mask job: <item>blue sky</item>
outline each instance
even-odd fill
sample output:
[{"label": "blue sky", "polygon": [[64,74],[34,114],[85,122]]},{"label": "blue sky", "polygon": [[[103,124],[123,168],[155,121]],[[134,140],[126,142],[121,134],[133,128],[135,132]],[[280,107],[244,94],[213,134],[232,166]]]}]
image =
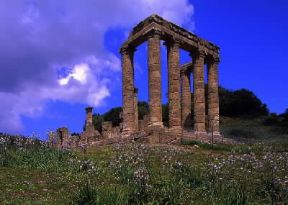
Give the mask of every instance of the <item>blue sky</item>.
[{"label": "blue sky", "polygon": [[[94,112],[102,113],[116,106],[121,106],[121,66],[119,51],[120,45],[126,40],[130,29],[138,22],[151,14],[156,13],[190,30],[199,36],[217,44],[221,48],[220,83],[223,87],[230,89],[246,88],[252,90],[263,102],[267,104],[270,111],[280,113],[288,107],[288,86],[287,79],[288,71],[287,67],[288,63],[288,2],[284,0],[270,1],[256,0],[252,1],[204,0],[199,1],[177,0],[140,0],[136,2],[132,0],[106,1],[91,0],[84,3],[74,0],[70,1],[26,0],[0,0],[0,69],[2,74],[0,78],[0,131],[5,132],[29,135],[35,134],[45,139],[47,132],[66,125],[73,132],[81,132],[85,116],[84,108],[89,105],[94,106]],[[139,100],[147,100],[148,94],[147,63],[147,44],[138,47],[135,56],[135,83],[139,90]],[[166,48],[162,45],[162,81],[163,103],[167,102],[167,83]],[[187,52],[181,50],[181,63],[189,62],[190,58]]]}]

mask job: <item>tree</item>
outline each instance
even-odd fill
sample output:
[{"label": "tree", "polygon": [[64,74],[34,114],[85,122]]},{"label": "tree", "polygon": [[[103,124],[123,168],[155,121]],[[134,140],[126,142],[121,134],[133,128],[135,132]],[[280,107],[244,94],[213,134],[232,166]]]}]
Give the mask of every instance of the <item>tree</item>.
[{"label": "tree", "polygon": [[93,124],[95,129],[99,131],[100,133],[102,132],[102,128],[103,116],[102,116],[98,113],[96,114],[94,114],[92,120],[93,118]]},{"label": "tree", "polygon": [[148,115],[149,113],[149,106],[147,102],[143,101],[139,101],[138,104],[138,119],[142,120],[144,116],[144,115]]},{"label": "tree", "polygon": [[113,108],[104,114],[103,115],[104,121],[111,121],[113,126],[119,126],[120,122],[121,124],[120,113],[122,112],[122,108],[120,107],[115,107],[117,108]]},{"label": "tree", "polygon": [[251,117],[266,116],[270,113],[269,112],[266,105],[262,103],[260,99],[252,92],[246,89],[242,89],[234,91],[230,91],[221,87],[219,88],[220,106],[220,115],[232,117],[244,117],[242,116]]}]

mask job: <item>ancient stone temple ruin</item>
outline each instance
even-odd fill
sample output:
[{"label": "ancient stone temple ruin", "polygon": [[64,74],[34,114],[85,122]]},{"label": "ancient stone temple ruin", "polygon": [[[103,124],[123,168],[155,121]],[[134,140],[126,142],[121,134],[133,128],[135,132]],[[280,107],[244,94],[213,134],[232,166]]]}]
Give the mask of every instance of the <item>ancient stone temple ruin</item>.
[{"label": "ancient stone temple ruin", "polygon": [[[137,106],[137,89],[134,85],[134,66],[133,58],[136,47],[146,41],[148,42],[148,66],[149,108],[148,131],[153,137],[157,131],[164,139],[166,134],[181,137],[186,137],[207,138],[212,131],[215,136],[220,136],[219,127],[219,112],[218,79],[219,47],[172,23],[156,15],[152,15],[134,27],[128,39],[122,46],[120,50],[122,56],[123,104],[123,127],[122,136],[128,136],[139,131],[139,126]],[[162,40],[167,47],[168,81],[169,127],[165,128],[162,121],[162,116],[161,69],[160,44]],[[180,65],[180,49],[190,52],[191,62],[184,65]],[[205,66],[207,66],[208,86],[208,92],[205,94],[205,83],[204,79],[205,73]],[[155,141],[161,141],[161,137]],[[193,77],[193,83],[192,81],[191,74]],[[189,88],[193,87],[193,91]],[[193,101],[191,100],[193,95]]]},{"label": "ancient stone temple ruin", "polygon": [[[86,118],[83,131],[79,136],[70,136],[67,128],[60,128],[57,132],[50,136],[50,142],[57,147],[78,147],[84,145],[100,145],[138,140],[143,142],[156,143],[179,143],[181,139],[189,138],[209,142],[217,141],[222,140],[219,129],[219,112],[218,79],[219,47],[172,23],[156,15],[152,15],[134,27],[128,39],[121,47],[120,52],[122,56],[123,106],[123,110],[121,114],[122,122],[119,126],[113,126],[112,122],[102,122],[102,129],[101,133],[94,128],[93,121],[93,107],[86,107]],[[138,119],[138,90],[134,84],[134,62],[133,58],[137,46],[146,41],[148,42],[148,76],[149,98],[149,114],[145,115],[143,119]],[[162,116],[161,69],[161,58],[160,54],[161,40],[167,48],[169,124],[167,128],[163,124]],[[191,62],[180,66],[180,48],[190,53],[191,58]],[[205,75],[208,78],[207,89],[205,89]]]}]

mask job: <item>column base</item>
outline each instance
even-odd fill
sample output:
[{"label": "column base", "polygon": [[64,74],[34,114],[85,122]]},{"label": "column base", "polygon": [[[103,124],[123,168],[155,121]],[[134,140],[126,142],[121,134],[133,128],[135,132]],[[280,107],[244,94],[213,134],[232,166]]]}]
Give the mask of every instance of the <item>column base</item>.
[{"label": "column base", "polygon": [[170,127],[169,130],[170,131],[174,133],[178,136],[181,137],[182,136],[183,128],[180,126],[172,126],[174,127]]},{"label": "column base", "polygon": [[163,125],[164,127],[163,122],[149,122],[148,125],[148,127],[163,127]]},{"label": "column base", "polygon": [[194,133],[197,139],[198,138],[208,138],[208,133],[205,131],[194,131]]},{"label": "column base", "polygon": [[121,133],[121,137],[128,137],[135,132],[132,131],[134,130],[128,129],[123,129]]},{"label": "column base", "polygon": [[[213,131],[213,136],[217,137],[221,137],[221,133],[218,131]],[[209,132],[209,135],[212,135],[212,132]]]}]

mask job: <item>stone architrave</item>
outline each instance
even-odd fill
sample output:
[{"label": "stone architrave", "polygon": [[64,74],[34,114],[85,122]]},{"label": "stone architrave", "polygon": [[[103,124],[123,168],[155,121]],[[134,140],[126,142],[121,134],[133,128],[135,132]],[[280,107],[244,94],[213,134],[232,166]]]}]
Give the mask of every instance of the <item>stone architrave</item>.
[{"label": "stone architrave", "polygon": [[149,79],[148,77],[149,91],[149,106],[150,120],[149,125],[152,126],[161,126],[163,125],[162,118],[162,108],[161,81],[161,59],[160,52],[161,54],[160,45],[160,34],[161,33],[156,30],[151,32],[148,37],[148,73]]},{"label": "stone architrave", "polygon": [[169,128],[182,131],[181,130],[181,117],[180,86],[180,74],[179,59],[180,61],[179,54],[179,42],[174,40],[169,41],[171,42],[167,42],[167,46],[168,50],[167,49],[168,59],[167,58],[168,66],[168,77],[169,107]]},{"label": "stone architrave", "polygon": [[205,118],[205,94],[204,73],[204,65],[205,55],[204,51],[200,50],[197,53],[193,54],[194,70],[193,75],[194,73],[194,130],[196,134],[206,133]]},{"label": "stone architrave", "polygon": [[133,62],[134,50],[128,47],[122,47],[120,53],[121,51],[122,57],[122,75],[123,89],[122,93],[123,107],[123,131],[122,129],[123,134],[127,135],[132,134],[135,130],[135,119],[134,98],[134,71]]},{"label": "stone architrave", "polygon": [[219,124],[219,103],[218,84],[218,70],[219,58],[211,58],[208,63],[208,116],[209,132],[213,132],[213,134],[218,135],[220,135]]}]

